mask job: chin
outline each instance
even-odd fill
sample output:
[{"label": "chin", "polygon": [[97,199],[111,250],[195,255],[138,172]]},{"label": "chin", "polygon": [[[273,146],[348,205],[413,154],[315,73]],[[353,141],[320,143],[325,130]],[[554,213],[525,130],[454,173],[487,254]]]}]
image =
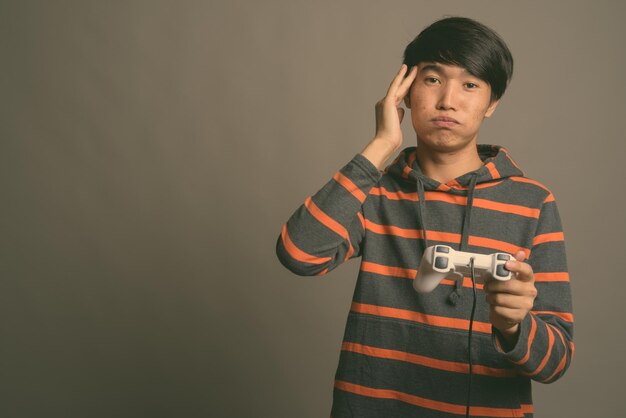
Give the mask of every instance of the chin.
[{"label": "chin", "polygon": [[429,133],[422,136],[418,135],[418,145],[423,146],[438,152],[455,152],[461,150],[473,142],[470,140],[460,137],[452,132],[448,131],[438,131]]}]

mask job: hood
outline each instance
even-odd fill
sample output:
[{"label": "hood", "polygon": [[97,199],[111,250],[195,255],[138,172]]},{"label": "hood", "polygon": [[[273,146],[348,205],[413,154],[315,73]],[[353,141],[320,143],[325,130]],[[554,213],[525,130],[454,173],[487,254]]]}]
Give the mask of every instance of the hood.
[{"label": "hood", "polygon": [[[425,191],[435,191],[446,192],[457,195],[467,196],[459,246],[459,251],[468,251],[468,244],[471,228],[471,218],[474,195],[477,185],[501,181],[507,177],[518,176],[523,176],[523,172],[512,159],[503,147],[492,145],[477,145],[477,150],[480,158],[483,162],[483,166],[477,170],[465,174],[445,184],[424,175],[417,162],[416,155],[416,147],[410,147],[403,150],[397,158],[385,171],[390,175],[401,181],[415,183],[418,197],[416,207],[418,214],[418,226],[422,233],[424,250],[431,245],[428,238],[428,215],[426,207],[426,196]],[[450,294],[448,298],[449,303],[456,305],[461,296],[462,280],[457,280],[455,288]]]},{"label": "hood", "polygon": [[524,176],[523,172],[510,156],[506,149],[500,146],[494,145],[486,145],[482,144],[477,146],[477,150],[480,158],[483,162],[483,166],[477,170],[463,175],[445,184],[439,182],[424,175],[416,160],[416,151],[417,147],[409,147],[404,149],[389,167],[387,167],[386,172],[393,176],[406,181],[417,182],[420,178],[426,190],[453,191],[467,190],[471,185],[471,183],[479,184],[491,182],[514,176]]}]

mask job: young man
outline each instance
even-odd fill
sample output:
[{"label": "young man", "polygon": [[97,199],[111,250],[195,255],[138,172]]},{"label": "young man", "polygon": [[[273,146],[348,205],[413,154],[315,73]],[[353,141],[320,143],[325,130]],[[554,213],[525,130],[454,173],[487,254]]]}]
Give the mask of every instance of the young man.
[{"label": "young man", "polygon": [[[562,229],[554,197],[542,184],[526,178],[504,148],[493,145],[477,145],[477,135],[483,119],[492,115],[512,75],[513,60],[506,45],[493,30],[468,18],[445,18],[426,28],[407,46],[403,65],[393,80],[385,96],[376,106],[376,134],[372,141],[290,217],[277,241],[277,254],[282,264],[299,275],[323,275],[350,258],[361,257],[360,271],[347,323],[334,388],[333,417],[439,417],[464,416],[469,408],[471,416],[532,417],[531,380],[549,384],[563,375],[573,356],[573,317]],[[476,300],[471,279],[442,281],[431,293],[421,294],[413,291],[412,283],[425,248],[435,244],[449,245],[457,250],[485,254],[505,251],[516,257],[505,264],[515,278],[478,285]],[[389,157],[399,150],[403,141],[400,126],[405,111],[399,107],[403,100],[409,110],[418,145],[404,149],[390,166],[381,171]],[[472,341],[468,348],[469,317],[476,302]]]}]

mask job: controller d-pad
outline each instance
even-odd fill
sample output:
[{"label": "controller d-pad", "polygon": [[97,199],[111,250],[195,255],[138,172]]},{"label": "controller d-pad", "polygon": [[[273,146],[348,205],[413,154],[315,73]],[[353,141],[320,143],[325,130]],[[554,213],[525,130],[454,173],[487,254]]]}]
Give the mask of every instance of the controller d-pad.
[{"label": "controller d-pad", "polygon": [[441,269],[446,269],[448,266],[448,259],[445,257],[437,257],[435,258],[435,262],[434,264],[436,268]]},{"label": "controller d-pad", "polygon": [[496,268],[496,275],[500,277],[504,277],[508,276],[509,272],[505,267],[504,264],[498,264]]},{"label": "controller d-pad", "polygon": [[435,252],[442,253],[449,253],[450,248],[446,246],[436,246],[436,248]]}]

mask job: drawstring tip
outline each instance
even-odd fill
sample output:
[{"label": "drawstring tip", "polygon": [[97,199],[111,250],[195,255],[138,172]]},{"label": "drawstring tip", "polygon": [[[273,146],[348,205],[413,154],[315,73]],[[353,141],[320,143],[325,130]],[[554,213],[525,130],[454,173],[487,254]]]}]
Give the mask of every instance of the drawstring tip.
[{"label": "drawstring tip", "polygon": [[453,305],[451,306],[456,306],[458,302],[461,297],[461,294],[463,282],[463,278],[460,274],[456,274],[456,278],[454,288],[452,292],[449,295],[447,300],[449,304]]},{"label": "drawstring tip", "polygon": [[461,296],[459,291],[455,289],[449,295],[447,300],[449,304],[453,305],[451,306],[456,306]]}]

